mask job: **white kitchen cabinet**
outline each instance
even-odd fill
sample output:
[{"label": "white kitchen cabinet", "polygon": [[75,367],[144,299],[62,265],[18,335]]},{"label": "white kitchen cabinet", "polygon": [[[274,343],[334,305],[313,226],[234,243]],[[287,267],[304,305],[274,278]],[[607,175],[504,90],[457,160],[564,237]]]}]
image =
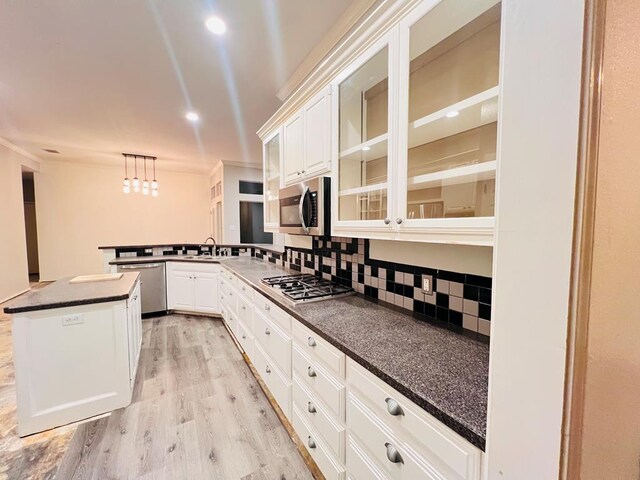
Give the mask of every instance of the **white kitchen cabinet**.
[{"label": "white kitchen cabinet", "polygon": [[132,389],[135,382],[141,350],[142,338],[142,323],[141,310],[140,283],[137,283],[135,288],[127,303],[128,334],[129,352],[129,361],[130,383]]},{"label": "white kitchen cabinet", "polygon": [[263,179],[264,189],[264,230],[268,232],[277,232],[279,227],[279,190],[283,183],[282,178],[283,153],[282,142],[282,126],[265,138],[263,145],[263,156],[264,162],[263,169],[264,181]]},{"label": "white kitchen cabinet", "polygon": [[287,185],[328,172],[331,164],[331,108],[330,101],[331,97],[330,88],[325,88],[310,100],[295,114],[284,123],[283,130],[283,176],[284,184]]},{"label": "white kitchen cabinet", "polygon": [[176,310],[210,314],[221,314],[218,291],[219,285],[219,275],[220,267],[216,264],[198,264],[187,262],[167,262],[167,306],[169,310]]}]

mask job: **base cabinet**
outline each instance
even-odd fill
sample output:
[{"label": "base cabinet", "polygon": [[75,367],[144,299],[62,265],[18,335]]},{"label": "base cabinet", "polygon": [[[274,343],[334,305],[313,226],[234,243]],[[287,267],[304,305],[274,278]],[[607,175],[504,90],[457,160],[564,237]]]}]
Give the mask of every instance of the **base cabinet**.
[{"label": "base cabinet", "polygon": [[210,314],[221,314],[218,291],[220,266],[216,264],[207,265],[182,262],[167,262],[167,306],[169,310],[176,310]]}]

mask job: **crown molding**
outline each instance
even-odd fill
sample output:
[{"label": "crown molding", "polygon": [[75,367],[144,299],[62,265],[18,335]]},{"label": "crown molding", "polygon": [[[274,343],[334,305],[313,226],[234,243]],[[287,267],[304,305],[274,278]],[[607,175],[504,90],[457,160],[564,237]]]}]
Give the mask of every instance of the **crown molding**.
[{"label": "crown molding", "polygon": [[5,147],[13,151],[26,159],[22,164],[35,171],[39,171],[42,160],[33,154],[22,148],[14,144],[8,140],[0,136],[0,145]]},{"label": "crown molding", "polygon": [[346,67],[370,46],[395,26],[397,22],[422,0],[382,0],[368,10],[353,27],[299,85],[275,113],[257,132],[258,136],[263,139],[277,129],[288,118],[294,114],[314,95],[327,85]]}]

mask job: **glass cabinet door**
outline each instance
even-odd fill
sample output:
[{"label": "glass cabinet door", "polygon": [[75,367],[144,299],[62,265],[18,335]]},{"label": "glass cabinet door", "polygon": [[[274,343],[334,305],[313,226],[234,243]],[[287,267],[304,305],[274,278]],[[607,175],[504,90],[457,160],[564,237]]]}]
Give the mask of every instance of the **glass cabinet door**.
[{"label": "glass cabinet door", "polygon": [[405,225],[429,225],[424,220],[494,216],[498,96],[501,3],[492,0],[443,0],[433,8],[425,7],[406,20],[401,34],[404,42],[401,79],[404,97],[399,100],[407,108],[401,112],[401,129],[406,128],[406,168],[403,162],[401,175],[406,175],[406,198],[400,197],[400,214]]},{"label": "glass cabinet door", "polygon": [[384,225],[383,221],[388,218],[389,200],[388,196],[389,100],[389,48],[386,46],[371,56],[337,85],[338,109],[337,210],[338,222],[369,222],[370,225],[378,223]]},{"label": "glass cabinet door", "polygon": [[264,222],[266,227],[277,228],[279,223],[279,201],[281,154],[280,133],[278,132],[265,142],[264,147],[264,193],[264,202],[265,200],[264,213],[265,217]]}]

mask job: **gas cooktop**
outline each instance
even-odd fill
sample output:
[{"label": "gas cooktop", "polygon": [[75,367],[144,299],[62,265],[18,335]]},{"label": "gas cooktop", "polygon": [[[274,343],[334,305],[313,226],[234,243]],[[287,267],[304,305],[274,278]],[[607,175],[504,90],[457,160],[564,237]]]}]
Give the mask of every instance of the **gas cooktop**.
[{"label": "gas cooktop", "polygon": [[261,279],[262,286],[271,293],[285,298],[294,304],[306,302],[322,300],[339,296],[353,294],[354,290],[350,287],[341,285],[331,281],[308,274],[296,274],[271,277]]}]

